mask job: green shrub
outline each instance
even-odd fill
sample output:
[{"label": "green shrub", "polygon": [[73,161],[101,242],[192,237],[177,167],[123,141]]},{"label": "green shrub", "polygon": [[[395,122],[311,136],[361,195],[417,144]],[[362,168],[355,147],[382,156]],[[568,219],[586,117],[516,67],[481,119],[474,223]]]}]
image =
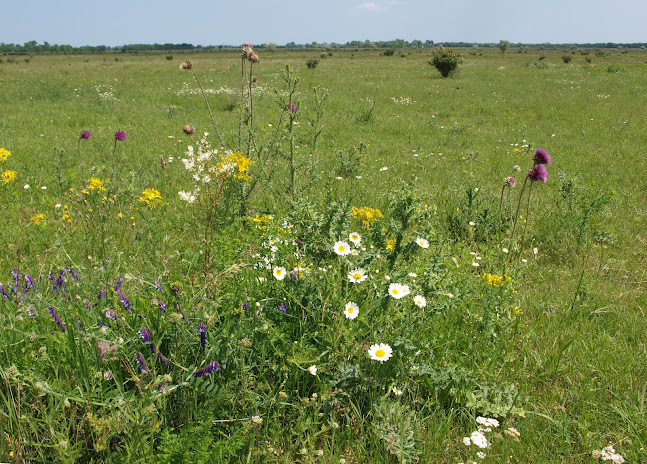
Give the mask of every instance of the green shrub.
[{"label": "green shrub", "polygon": [[591,63],[592,62],[592,58],[588,56],[587,57],[586,55],[585,60],[587,63]]},{"label": "green shrub", "polygon": [[319,62],[319,60],[315,58],[310,58],[306,63],[307,68],[310,69],[315,69]]},{"label": "green shrub", "polygon": [[572,57],[568,55],[563,55],[562,57],[562,61],[566,64],[570,63],[570,62],[572,59]]},{"label": "green shrub", "polygon": [[385,56],[393,56],[395,52],[393,49],[388,49],[383,52],[384,57]]},{"label": "green shrub", "polygon": [[449,76],[454,74],[462,60],[460,53],[449,48],[440,46],[434,50],[432,54],[432,59],[429,63],[437,69],[441,74],[443,78],[447,78]]}]

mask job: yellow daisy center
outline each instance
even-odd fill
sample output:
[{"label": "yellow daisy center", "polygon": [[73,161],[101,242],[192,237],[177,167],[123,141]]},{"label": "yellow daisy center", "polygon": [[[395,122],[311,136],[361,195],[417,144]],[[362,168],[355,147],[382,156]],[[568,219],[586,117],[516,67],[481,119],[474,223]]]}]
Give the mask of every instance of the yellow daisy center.
[{"label": "yellow daisy center", "polygon": [[397,295],[399,293],[398,289],[395,289],[395,287],[392,291],[393,294]]},{"label": "yellow daisy center", "polygon": [[347,310],[349,314],[352,314],[354,310],[352,307],[349,307]]},{"label": "yellow daisy center", "polygon": [[345,251],[345,247],[343,246],[339,246],[339,248],[338,248],[340,252],[341,252]]},{"label": "yellow daisy center", "polygon": [[282,271],[281,273],[281,270],[276,270],[276,274],[279,275],[281,275]]},{"label": "yellow daisy center", "polygon": [[386,354],[384,350],[380,349],[378,349],[375,354],[376,356],[380,358],[385,356]]},{"label": "yellow daisy center", "polygon": [[353,273],[353,278],[358,280],[361,279],[362,275],[361,273],[355,273],[354,275]]}]

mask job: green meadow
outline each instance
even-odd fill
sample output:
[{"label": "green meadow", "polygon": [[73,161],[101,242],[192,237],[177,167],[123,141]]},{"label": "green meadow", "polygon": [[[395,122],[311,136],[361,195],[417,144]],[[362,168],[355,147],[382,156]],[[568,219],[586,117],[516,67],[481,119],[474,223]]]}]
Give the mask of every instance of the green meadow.
[{"label": "green meadow", "polygon": [[[646,50],[499,50],[460,49],[463,60],[454,76],[445,79],[429,64],[430,50],[402,50],[389,57],[376,50],[259,51],[260,61],[251,65],[237,50],[203,53],[0,56],[0,382],[0,462],[22,462],[531,463],[647,462],[647,271],[647,162]],[[547,182],[527,180],[537,148],[550,153]],[[180,69],[187,58],[193,69]]]}]

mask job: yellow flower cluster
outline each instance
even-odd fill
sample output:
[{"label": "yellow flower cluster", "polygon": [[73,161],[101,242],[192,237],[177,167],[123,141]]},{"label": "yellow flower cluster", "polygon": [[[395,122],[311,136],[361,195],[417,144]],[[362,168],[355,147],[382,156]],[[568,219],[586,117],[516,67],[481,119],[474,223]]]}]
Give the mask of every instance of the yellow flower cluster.
[{"label": "yellow flower cluster", "polygon": [[496,274],[483,273],[482,277],[487,283],[489,285],[496,286],[500,286],[506,283],[511,283],[513,279],[509,276],[505,275],[503,277]]},{"label": "yellow flower cluster", "polygon": [[162,204],[162,199],[161,194],[158,190],[151,188],[147,188],[142,192],[142,196],[139,199],[139,201],[145,203],[149,208],[153,208],[161,204]]},{"label": "yellow flower cluster", "polygon": [[42,221],[45,220],[45,215],[43,214],[38,214],[30,218],[30,220],[33,224],[37,225],[41,225]]},{"label": "yellow flower cluster", "polygon": [[0,179],[1,179],[3,183],[9,183],[15,180],[17,176],[16,172],[11,170],[7,170],[1,174]]},{"label": "yellow flower cluster", "polygon": [[11,154],[11,152],[10,151],[3,148],[0,148],[0,162],[4,162]]},{"label": "yellow flower cluster", "polygon": [[249,220],[255,224],[258,229],[264,230],[268,225],[272,224],[273,220],[272,216],[265,214],[261,216],[260,217],[258,214],[254,217],[250,217]]},{"label": "yellow flower cluster", "polygon": [[379,219],[383,217],[382,212],[378,209],[368,207],[364,207],[360,208],[353,207],[351,211],[351,215],[361,221],[364,226],[368,228],[374,222]]},{"label": "yellow flower cluster", "polygon": [[247,174],[247,170],[254,164],[252,160],[246,157],[239,151],[232,153],[228,154],[224,154],[221,156],[221,160],[218,166],[218,171],[223,171],[227,166],[235,164],[236,166],[236,170],[235,179],[245,180],[246,181],[251,179],[249,175]]},{"label": "yellow flower cluster", "polygon": [[105,191],[106,189],[103,182],[99,179],[94,177],[92,177],[88,180],[89,186],[86,188],[90,190]]}]

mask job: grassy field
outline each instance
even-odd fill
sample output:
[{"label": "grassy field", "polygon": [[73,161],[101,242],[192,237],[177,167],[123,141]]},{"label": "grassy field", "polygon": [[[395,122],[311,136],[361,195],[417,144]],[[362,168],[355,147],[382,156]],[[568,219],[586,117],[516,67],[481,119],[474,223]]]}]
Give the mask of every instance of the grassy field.
[{"label": "grassy field", "polygon": [[[582,52],[465,50],[457,76],[445,80],[429,63],[428,50],[384,56],[377,51],[320,51],[267,52],[254,67],[252,110],[241,106],[241,59],[238,52],[161,55],[44,56],[0,58],[0,149],[1,202],[0,301],[0,460],[14,462],[436,462],[597,463],[596,451],[611,445],[629,462],[647,462],[646,234],[647,208],[647,123],[647,53],[643,50]],[[221,145],[193,72],[205,89],[214,121],[228,152],[210,153],[211,179],[194,181],[183,160],[207,131],[211,148]],[[531,182],[518,200],[537,148],[550,152],[547,183]],[[499,427],[486,433],[488,448],[462,442],[478,427],[478,415],[499,419]],[[370,358],[371,345],[388,343],[394,356],[382,362]],[[177,192],[202,187],[196,203],[183,202]],[[408,285],[412,295],[395,299],[392,284]],[[379,209],[383,217],[368,221],[364,207]],[[517,187],[501,190],[505,176],[516,176]],[[348,276],[366,270],[367,279],[356,283]],[[185,123],[196,127],[192,140],[182,132]],[[352,301],[360,317],[343,317]],[[185,58],[191,59],[193,71],[178,69]],[[352,247],[349,233],[361,234],[361,243]],[[338,241],[358,255],[340,253]],[[320,60],[315,69],[305,67],[311,58]],[[115,131],[125,131],[126,140],[115,140]]]}]

